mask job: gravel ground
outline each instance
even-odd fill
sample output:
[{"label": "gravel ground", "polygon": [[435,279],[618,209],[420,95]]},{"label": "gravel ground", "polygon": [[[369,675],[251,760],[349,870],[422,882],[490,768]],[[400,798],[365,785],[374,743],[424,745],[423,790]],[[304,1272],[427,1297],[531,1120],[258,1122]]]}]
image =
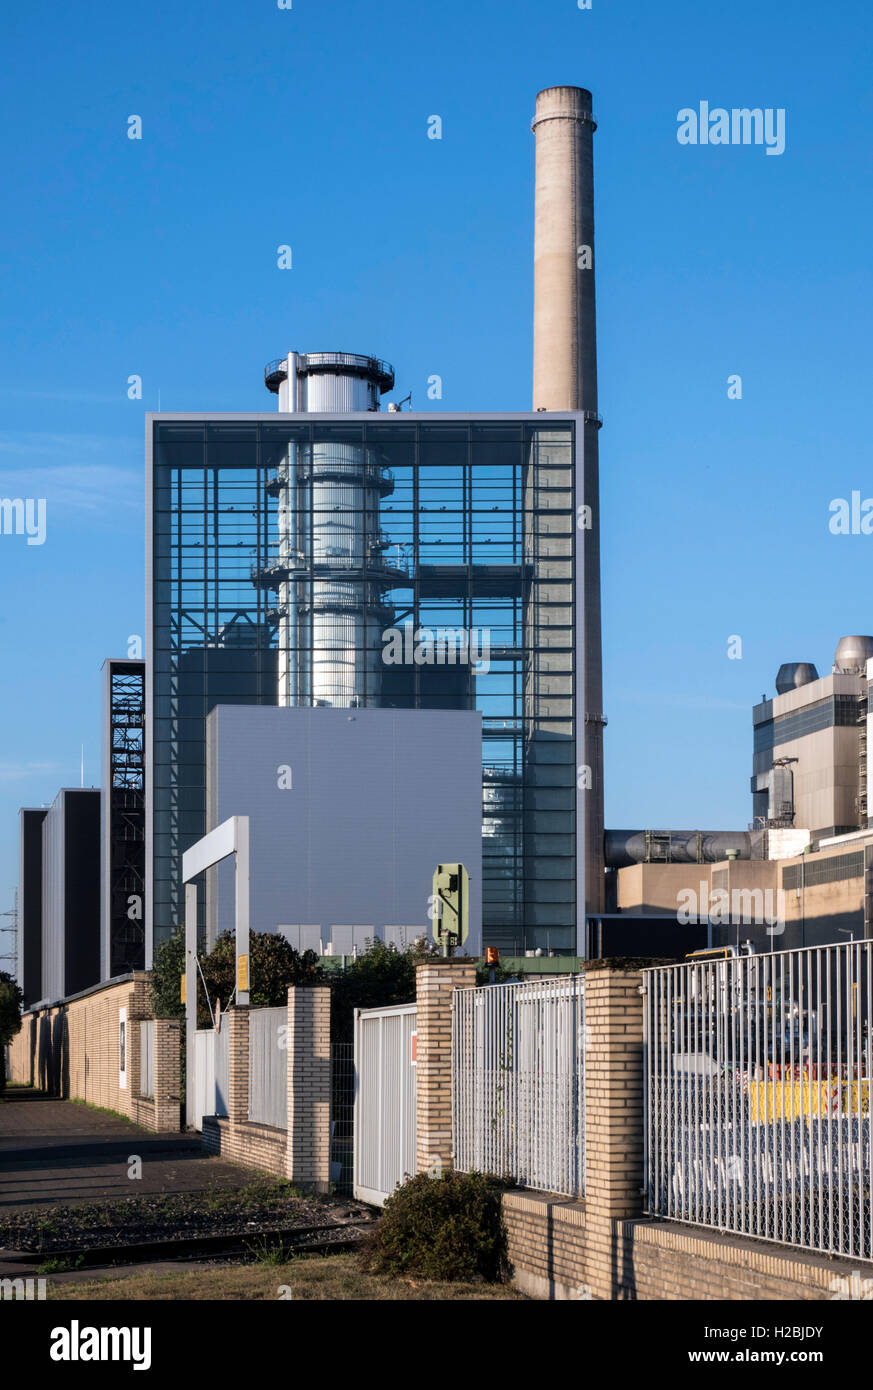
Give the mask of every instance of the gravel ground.
[{"label": "gravel ground", "polygon": [[372,1214],[357,1202],[333,1198],[318,1198],[299,1195],[290,1184],[277,1181],[255,1182],[239,1189],[214,1188],[194,1193],[165,1194],[31,1210],[0,1219],[0,1248],[45,1254],[63,1250],[80,1250],[157,1241],[173,1242],[199,1236],[252,1236],[279,1229],[368,1221]]}]

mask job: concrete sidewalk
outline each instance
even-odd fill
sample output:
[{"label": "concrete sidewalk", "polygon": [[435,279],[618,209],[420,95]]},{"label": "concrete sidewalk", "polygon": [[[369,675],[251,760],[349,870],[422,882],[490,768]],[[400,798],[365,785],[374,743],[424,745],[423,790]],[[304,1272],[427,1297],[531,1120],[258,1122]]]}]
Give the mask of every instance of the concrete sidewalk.
[{"label": "concrete sidewalk", "polygon": [[[32,1089],[10,1088],[0,1102],[0,1212],[7,1213],[39,1206],[123,1198],[153,1193],[199,1191],[216,1185],[233,1188],[243,1187],[257,1176],[242,1168],[202,1153],[198,1135],[152,1134],[122,1117],[79,1104],[56,1099]],[[127,1175],[133,1155],[142,1159],[142,1178],[134,1181]]]}]

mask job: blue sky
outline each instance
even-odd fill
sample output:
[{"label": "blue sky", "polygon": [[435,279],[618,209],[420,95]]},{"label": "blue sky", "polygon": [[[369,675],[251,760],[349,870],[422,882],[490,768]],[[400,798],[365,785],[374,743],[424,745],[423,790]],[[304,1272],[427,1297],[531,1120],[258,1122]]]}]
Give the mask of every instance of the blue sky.
[{"label": "blue sky", "polygon": [[[375,352],[396,364],[398,392],[425,410],[427,376],[443,377],[445,410],[527,410],[531,377],[533,109],[538,88],[569,82],[594,90],[600,371],[607,813],[610,826],[736,827],[749,821],[750,711],[783,660],[812,660],[826,673],[839,635],[873,630],[869,581],[871,537],[830,535],[828,502],[855,489],[873,497],[867,419],[871,380],[871,9],[859,0],[705,6],[693,0],[593,0],[590,12],[571,0],[297,1],[285,12],[270,0],[134,6],[36,1],[1,19],[0,156],[5,207],[0,244],[0,496],[47,497],[49,530],[43,547],[0,535],[0,910],[10,902],[17,875],[17,806],[50,800],[60,785],[77,784],[83,742],[87,784],[98,781],[99,664],[143,630],[143,415],[152,408],[195,410],[272,409],[261,367],[291,347]],[[682,147],[676,142],[677,112],[699,104],[786,108],[788,149],[778,158],[754,147]],[[278,245],[292,245],[294,270],[276,269]],[[143,377],[143,400],[127,400],[129,375]],[[727,379],[742,375],[743,400],[728,400]],[[442,116],[443,140],[426,138],[430,115]],[[143,118],[142,141],[126,138],[131,114]],[[742,660],[727,659],[731,636],[742,636]]]}]

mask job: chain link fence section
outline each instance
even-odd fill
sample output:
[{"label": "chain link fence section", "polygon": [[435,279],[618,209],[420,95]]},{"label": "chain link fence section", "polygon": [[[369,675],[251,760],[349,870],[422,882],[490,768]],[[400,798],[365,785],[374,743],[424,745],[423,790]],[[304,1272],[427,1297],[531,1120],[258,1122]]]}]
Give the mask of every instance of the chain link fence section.
[{"label": "chain link fence section", "polygon": [[351,1196],[353,1189],[354,1157],[354,1117],[355,1077],[354,1044],[350,1042],[332,1042],[331,1047],[331,1180],[335,1192],[339,1195]]},{"label": "chain link fence section", "polygon": [[579,975],[454,991],[453,999],[452,1044],[453,1149],[455,1166],[463,1171],[478,1171],[510,1177],[523,1186],[571,1197],[583,1195],[585,1162],[584,1084],[585,1049],[584,980]]},{"label": "chain link fence section", "polygon": [[792,951],[704,960],[644,971],[644,1015],[645,1185],[649,1214],[821,1252],[872,1260],[871,1206],[873,1171],[870,1128],[871,1044],[870,1019],[873,994],[873,941],[864,941]]}]

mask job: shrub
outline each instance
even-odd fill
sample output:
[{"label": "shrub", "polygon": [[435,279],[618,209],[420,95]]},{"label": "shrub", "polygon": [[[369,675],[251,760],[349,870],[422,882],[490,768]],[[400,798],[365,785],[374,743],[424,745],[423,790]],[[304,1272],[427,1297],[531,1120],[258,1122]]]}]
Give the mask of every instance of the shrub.
[{"label": "shrub", "polygon": [[395,945],[376,940],[367,943],[367,948],[342,971],[336,970],[329,975],[332,1015],[331,1032],[334,1041],[351,1041],[354,1034],[354,1010],[415,1002],[416,992],[415,972],[416,962],[424,956],[414,945],[399,951]]},{"label": "shrub", "polygon": [[[251,1006],[255,1008],[277,1006],[286,1003],[288,986],[321,983],[323,972],[314,951],[298,953],[281,934],[252,932],[250,936],[250,952]],[[156,950],[151,983],[151,1000],[154,1016],[158,1018],[184,1018],[186,1008],[181,1002],[180,982],[185,965],[184,928],[180,928]],[[225,1010],[234,996],[236,959],[234,932],[228,931],[219,936],[210,954],[198,957],[214,1011],[218,1001]],[[210,1028],[212,1019],[202,980],[198,979],[197,1028]]]},{"label": "shrub", "polygon": [[506,1234],[499,1196],[510,1184],[504,1180],[476,1172],[460,1173],[450,1170],[435,1179],[423,1173],[407,1180],[386,1201],[383,1215],[367,1250],[367,1262],[372,1271],[396,1275],[415,1275],[430,1280],[468,1282],[475,1280],[497,1282],[509,1276],[510,1268],[506,1252]]}]

